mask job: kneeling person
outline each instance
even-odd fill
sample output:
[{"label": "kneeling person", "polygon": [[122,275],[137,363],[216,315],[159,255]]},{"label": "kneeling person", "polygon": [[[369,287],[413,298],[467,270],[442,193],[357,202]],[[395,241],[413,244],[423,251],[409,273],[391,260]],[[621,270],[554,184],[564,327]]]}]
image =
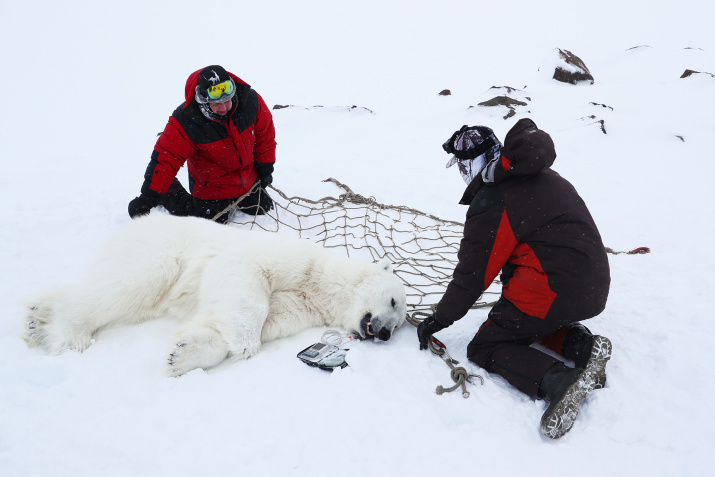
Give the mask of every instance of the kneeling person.
[{"label": "kneeling person", "polygon": [[[263,214],[274,206],[265,189],[272,181],[275,158],[275,132],[271,113],[262,98],[246,83],[220,66],[212,65],[192,73],[187,80],[185,91],[185,102],[176,109],[156,143],[145,176],[140,195],[129,203],[128,212],[132,218],[146,214],[155,206],[162,205],[173,215],[202,217],[211,219],[249,191],[257,181],[261,185],[239,203],[238,210],[248,214]],[[188,163],[190,194],[175,177],[183,163]],[[216,220],[224,223],[228,218],[228,214],[224,214]]]},{"label": "kneeling person", "polygon": [[[503,147],[490,129],[485,127],[461,128],[443,147],[455,155],[446,166],[457,165],[468,186],[460,202],[469,206],[453,278],[433,314],[421,323],[417,331],[421,348],[426,348],[430,335],[444,329],[463,317],[501,271],[502,294],[468,346],[467,357],[488,372],[499,374],[523,393],[551,401],[541,420],[541,432],[551,438],[558,438],[570,430],[577,415],[579,402],[606,383],[605,365],[611,355],[611,343],[607,338],[593,335],[579,321],[597,316],[605,309],[610,284],[610,272],[605,248],[597,228],[584,202],[571,184],[550,168],[556,156],[552,138],[529,119],[521,119],[506,135]],[[574,368],[530,345],[538,341],[576,363]]]}]

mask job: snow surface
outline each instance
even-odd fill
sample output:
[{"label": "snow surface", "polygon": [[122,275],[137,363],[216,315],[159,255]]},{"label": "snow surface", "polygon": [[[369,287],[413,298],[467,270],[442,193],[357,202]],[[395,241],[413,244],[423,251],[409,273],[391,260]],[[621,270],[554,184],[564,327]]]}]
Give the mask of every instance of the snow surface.
[{"label": "snow surface", "polygon": [[[574,2],[517,0],[507,3],[466,0],[420,1],[271,1],[208,3],[169,1],[29,1],[0,3],[3,95],[0,256],[3,269],[0,300],[0,476],[10,476],[359,475],[558,475],[709,475],[715,422],[711,340],[713,336],[713,205],[715,78],[705,74],[679,79],[685,69],[715,73],[715,46],[710,24],[715,7],[699,0]],[[491,126],[501,139],[518,118],[529,116],[554,138],[558,155],[554,168],[574,184],[588,204],[607,245],[618,251],[650,246],[651,255],[611,255],[612,287],[606,311],[586,324],[615,343],[606,386],[584,402],[574,430],[556,442],[542,437],[537,426],[545,404],[520,394],[499,377],[488,375],[466,361],[465,346],[487,313],[476,310],[440,335],[454,357],[485,377],[484,386],[470,386],[471,396],[464,400],[458,392],[437,396],[434,387],[451,383],[446,365],[431,353],[419,351],[414,329],[406,324],[387,344],[359,343],[348,352],[349,368],[330,374],[303,365],[295,353],[320,339],[323,328],[265,345],[255,358],[171,379],[161,374],[173,322],[160,321],[102,331],[89,351],[47,357],[18,338],[23,314],[18,298],[79,279],[104,239],[129,221],[125,206],[138,192],[156,136],[183,97],[185,78],[195,69],[219,62],[254,86],[268,103],[326,108],[274,110],[278,144],[275,186],[290,194],[316,199],[341,192],[323,180],[331,176],[384,203],[410,206],[449,220],[463,221],[466,209],[458,204],[464,185],[456,169],[446,169],[441,143],[463,124]],[[596,84],[575,86],[556,83],[540,65],[553,63],[556,48],[568,49],[585,61]],[[497,94],[492,86],[518,87],[512,98],[531,98],[515,117],[503,120],[505,112],[470,107]],[[453,95],[437,96],[446,87]]]}]

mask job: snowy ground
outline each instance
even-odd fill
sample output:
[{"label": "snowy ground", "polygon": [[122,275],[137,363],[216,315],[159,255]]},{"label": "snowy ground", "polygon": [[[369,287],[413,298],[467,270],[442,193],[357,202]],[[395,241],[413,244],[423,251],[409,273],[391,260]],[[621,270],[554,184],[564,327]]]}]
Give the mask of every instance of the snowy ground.
[{"label": "snowy ground", "polygon": [[[0,178],[0,259],[2,264],[0,338],[0,476],[251,475],[429,475],[435,472],[543,475],[576,471],[581,475],[707,475],[715,413],[710,405],[715,387],[708,356],[715,325],[712,316],[715,259],[711,249],[713,203],[715,78],[705,73],[679,79],[685,69],[715,73],[715,44],[709,25],[715,9],[702,2],[605,1],[583,6],[555,1],[474,2],[469,0],[421,1],[275,1],[216,3],[130,1],[112,4],[79,0],[63,2],[33,1],[0,4],[4,113],[0,118],[3,174]],[[650,246],[651,255],[611,255],[612,285],[607,310],[587,325],[615,343],[606,386],[585,401],[574,429],[556,443],[541,436],[537,424],[546,404],[525,397],[501,380],[467,364],[469,370],[486,376],[484,386],[471,386],[468,400],[455,393],[437,396],[434,387],[451,383],[445,363],[419,348],[413,327],[405,325],[388,344],[357,343],[348,354],[349,368],[330,374],[307,367],[295,358],[297,352],[320,339],[322,328],[266,345],[254,359],[172,379],[161,375],[167,339],[176,324],[162,321],[104,331],[85,354],[42,355],[18,338],[22,319],[19,297],[79,279],[104,239],[129,221],[125,206],[138,192],[155,137],[181,99],[189,72],[218,62],[254,86],[270,105],[325,106],[322,110],[293,108],[274,111],[278,145],[275,186],[290,194],[315,198],[341,193],[324,179],[334,176],[359,193],[389,204],[404,205],[459,222],[467,210],[456,204],[465,186],[455,169],[446,170],[441,143],[463,124],[490,125],[501,139],[518,118],[529,116],[553,137],[558,155],[554,168],[573,183],[587,203],[607,245],[618,251]],[[549,79],[556,48],[568,49],[583,59],[596,79],[594,86],[568,86]],[[491,110],[469,107],[494,96],[491,86],[512,86],[530,103],[507,121]],[[465,346],[487,313],[480,309],[439,335],[455,358],[466,364]],[[373,114],[337,108],[354,105],[370,109]],[[604,120],[608,135],[601,131],[590,114]],[[436,95],[448,87],[452,96]]]}]

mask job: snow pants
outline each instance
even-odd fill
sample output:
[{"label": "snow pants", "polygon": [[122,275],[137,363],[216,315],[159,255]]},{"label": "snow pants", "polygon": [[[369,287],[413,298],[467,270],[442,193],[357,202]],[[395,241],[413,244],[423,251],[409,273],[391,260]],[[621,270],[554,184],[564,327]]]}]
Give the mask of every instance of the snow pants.
[{"label": "snow pants", "polygon": [[570,325],[580,320],[573,317],[565,319],[551,318],[543,319],[527,315],[502,296],[491,310],[486,320],[468,346],[467,352],[468,359],[489,372],[498,374],[519,390],[532,397],[537,397],[540,383],[549,368],[561,361],[546,353],[529,345],[538,341],[559,353],[561,352],[561,345]]},{"label": "snow pants", "polygon": [[[211,219],[234,203],[236,199],[206,200],[194,198],[182,185],[176,178],[161,203],[172,215],[183,216],[194,216]],[[263,215],[273,207],[273,201],[264,189],[257,188],[254,192],[244,198],[237,206],[237,210],[250,215]],[[215,220],[220,223],[225,223],[229,218],[229,214],[225,213]]]}]

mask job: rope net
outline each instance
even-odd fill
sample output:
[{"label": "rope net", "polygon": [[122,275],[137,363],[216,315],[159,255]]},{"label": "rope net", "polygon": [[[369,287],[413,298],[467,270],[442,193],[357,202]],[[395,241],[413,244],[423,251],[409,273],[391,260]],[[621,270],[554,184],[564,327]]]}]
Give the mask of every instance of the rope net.
[{"label": "rope net", "polygon": [[[229,223],[244,228],[277,232],[316,242],[327,248],[339,249],[344,256],[370,261],[386,258],[393,264],[394,271],[404,284],[406,291],[408,311],[410,315],[427,315],[433,311],[451,279],[451,275],[457,263],[457,254],[463,230],[462,223],[442,219],[409,207],[381,204],[373,197],[365,197],[353,191],[346,185],[333,178],[323,181],[333,183],[345,191],[337,197],[330,196],[315,200],[299,197],[289,197],[280,190],[270,185],[274,208],[261,215],[248,215],[240,212],[237,206],[242,197],[229,207],[231,211]],[[490,287],[483,296],[500,294],[497,288]],[[472,308],[488,306],[493,303],[479,301]],[[497,279],[492,286],[498,285]]]},{"label": "rope net", "polygon": [[[463,232],[463,223],[445,220],[409,207],[381,204],[373,197],[365,197],[352,191],[350,187],[330,177],[323,182],[331,182],[345,191],[336,198],[331,196],[316,200],[299,197],[289,197],[279,189],[269,185],[275,208],[260,215],[240,213],[239,202],[258,187],[258,183],[213,219],[229,211],[229,223],[244,228],[277,232],[316,242],[327,248],[339,248],[346,257],[375,261],[386,257],[393,265],[394,271],[406,288],[407,306],[415,325],[422,321],[417,316],[426,317],[434,311],[450,280],[457,261],[457,255]],[[472,308],[489,307],[497,301],[487,301],[501,294],[498,276]],[[606,246],[606,252],[613,255],[651,253],[648,247],[640,247],[630,251],[616,251]]]}]

